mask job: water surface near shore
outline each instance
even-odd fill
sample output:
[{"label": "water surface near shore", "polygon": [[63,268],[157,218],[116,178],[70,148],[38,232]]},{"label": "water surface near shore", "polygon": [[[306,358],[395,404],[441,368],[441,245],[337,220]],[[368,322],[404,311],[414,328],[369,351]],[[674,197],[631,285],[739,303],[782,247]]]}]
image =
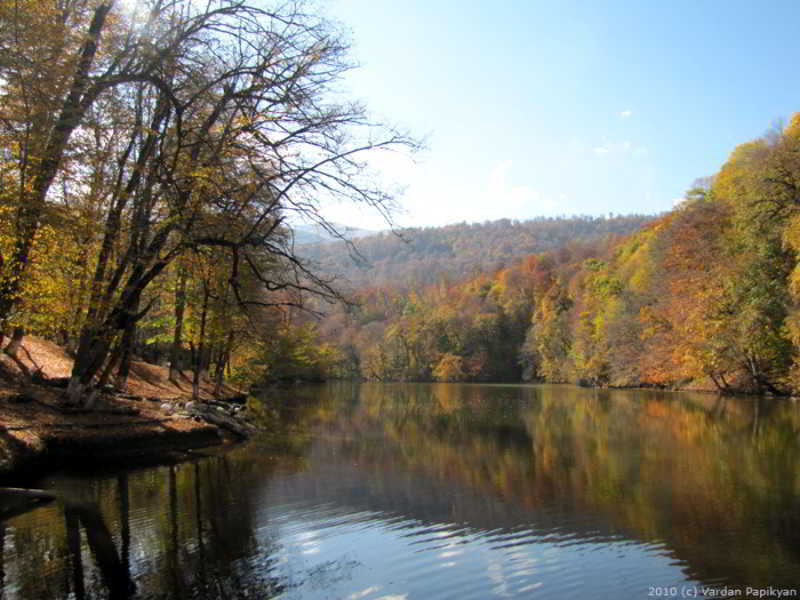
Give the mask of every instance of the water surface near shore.
[{"label": "water surface near shore", "polygon": [[258,406],[262,420],[280,430],[223,454],[177,465],[127,471],[67,472],[47,476],[38,485],[58,490],[66,500],[8,519],[0,530],[2,598],[387,598],[647,598],[683,594],[703,598],[704,590],[797,589],[800,568],[800,409],[790,401],[753,398],[724,398],[703,394],[594,390],[571,387],[434,384],[339,384],[273,393]]}]

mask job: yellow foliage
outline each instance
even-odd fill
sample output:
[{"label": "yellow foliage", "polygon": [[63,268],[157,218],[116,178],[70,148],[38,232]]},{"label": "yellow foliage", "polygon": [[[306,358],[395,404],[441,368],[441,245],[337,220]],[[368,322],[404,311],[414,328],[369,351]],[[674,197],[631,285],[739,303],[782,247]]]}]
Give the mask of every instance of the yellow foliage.
[{"label": "yellow foliage", "polygon": [[800,112],[793,115],[789,124],[786,128],[784,132],[784,136],[796,138],[800,136]]},{"label": "yellow foliage", "polygon": [[468,377],[464,366],[464,362],[462,357],[448,353],[445,353],[440,360],[434,369],[433,374],[437,381],[450,382],[463,381]]}]

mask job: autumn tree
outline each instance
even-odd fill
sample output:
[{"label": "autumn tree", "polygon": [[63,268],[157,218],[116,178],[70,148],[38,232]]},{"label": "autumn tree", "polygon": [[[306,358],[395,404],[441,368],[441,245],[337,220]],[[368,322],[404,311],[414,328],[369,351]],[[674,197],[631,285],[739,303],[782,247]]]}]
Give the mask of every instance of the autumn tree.
[{"label": "autumn tree", "polygon": [[[364,108],[337,95],[336,82],[350,66],[342,36],[303,2],[278,5],[240,0],[216,0],[202,5],[186,0],[152,0],[135,4],[70,0],[56,4],[43,0],[15,0],[0,7],[0,92],[3,106],[0,122],[3,151],[3,209],[10,217],[0,249],[0,325],[4,325],[21,300],[37,235],[51,209],[64,207],[74,216],[78,209],[68,198],[94,198],[95,208],[89,221],[101,235],[92,239],[80,270],[84,283],[75,365],[68,395],[75,401],[92,397],[86,392],[116,350],[130,345],[136,323],[154,306],[146,291],[183,255],[210,247],[220,255],[230,296],[240,307],[297,304],[308,291],[333,300],[339,292],[296,257],[287,218],[294,216],[315,222],[336,236],[336,229],[321,216],[320,208],[327,202],[347,200],[362,203],[387,216],[392,198],[366,175],[364,159],[368,150],[414,145],[413,140],[367,118]],[[85,161],[74,150],[93,134],[105,160]],[[244,289],[248,277],[259,282],[260,290]]]}]

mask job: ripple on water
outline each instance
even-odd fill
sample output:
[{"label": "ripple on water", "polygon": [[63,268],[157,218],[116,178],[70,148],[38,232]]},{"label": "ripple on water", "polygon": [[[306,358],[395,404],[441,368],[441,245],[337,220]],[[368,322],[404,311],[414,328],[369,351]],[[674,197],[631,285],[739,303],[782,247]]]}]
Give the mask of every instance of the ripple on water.
[{"label": "ripple on water", "polygon": [[[479,531],[462,524],[444,523],[426,523],[368,511],[344,512],[329,505],[309,506],[280,506],[282,514],[271,519],[271,525],[279,528],[280,543],[287,549],[287,562],[293,563],[297,598],[423,598],[435,600],[450,598],[476,599],[497,597],[588,598],[646,597],[647,587],[653,585],[670,585],[685,581],[681,563],[674,561],[663,544],[646,544],[595,532],[582,537],[555,529],[538,531],[529,529]],[[345,576],[326,578],[330,588],[322,590],[318,582],[311,581],[323,571],[340,569],[344,559],[350,567]]]},{"label": "ripple on water", "polygon": [[[712,432],[705,412],[673,400],[613,393],[603,398],[571,388],[499,388],[491,386],[393,387],[393,394],[338,398],[303,425],[299,411],[291,427],[300,432],[284,462],[280,455],[265,462],[261,446],[242,446],[221,457],[190,464],[92,476],[51,477],[41,483],[94,502],[144,599],[157,597],[188,598],[279,597],[285,600],[349,599],[360,600],[527,598],[646,598],[649,586],[736,584],[744,572],[779,583],[796,581],[796,490],[789,485],[798,453],[781,435],[761,436],[757,445],[742,443],[739,413],[720,437],[724,423],[715,418]],[[3,598],[78,597],[75,581],[85,581],[87,600],[107,597],[86,533],[91,523],[80,524],[80,554],[75,555],[75,520],[67,522],[63,507],[54,504],[7,522],[3,548]],[[654,437],[650,412],[680,416],[681,428],[699,435]],[[797,430],[794,412],[777,432]]]}]

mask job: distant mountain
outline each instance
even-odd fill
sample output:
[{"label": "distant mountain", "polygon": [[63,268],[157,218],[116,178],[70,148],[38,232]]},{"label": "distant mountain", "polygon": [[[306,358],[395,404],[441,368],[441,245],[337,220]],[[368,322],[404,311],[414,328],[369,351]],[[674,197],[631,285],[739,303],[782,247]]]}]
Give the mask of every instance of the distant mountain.
[{"label": "distant mountain", "polygon": [[[294,233],[296,245],[317,244],[336,241],[341,241],[324,228],[316,224],[300,224],[291,226]],[[377,234],[378,232],[371,230],[356,228],[336,223],[332,223],[333,228],[341,234],[347,239],[352,240],[361,238]]]},{"label": "distant mountain", "polygon": [[459,279],[480,272],[493,271],[516,263],[524,257],[535,253],[569,247],[570,243],[581,243],[603,239],[610,235],[625,235],[636,231],[656,217],[641,215],[607,217],[576,216],[567,218],[539,218],[522,222],[508,219],[472,224],[463,223],[441,227],[413,228],[392,232],[383,232],[365,237],[351,236],[360,256],[356,255],[342,241],[310,243],[302,248],[301,254],[318,265],[323,272],[344,278],[356,288],[389,284],[421,284],[432,283],[443,276]]}]

